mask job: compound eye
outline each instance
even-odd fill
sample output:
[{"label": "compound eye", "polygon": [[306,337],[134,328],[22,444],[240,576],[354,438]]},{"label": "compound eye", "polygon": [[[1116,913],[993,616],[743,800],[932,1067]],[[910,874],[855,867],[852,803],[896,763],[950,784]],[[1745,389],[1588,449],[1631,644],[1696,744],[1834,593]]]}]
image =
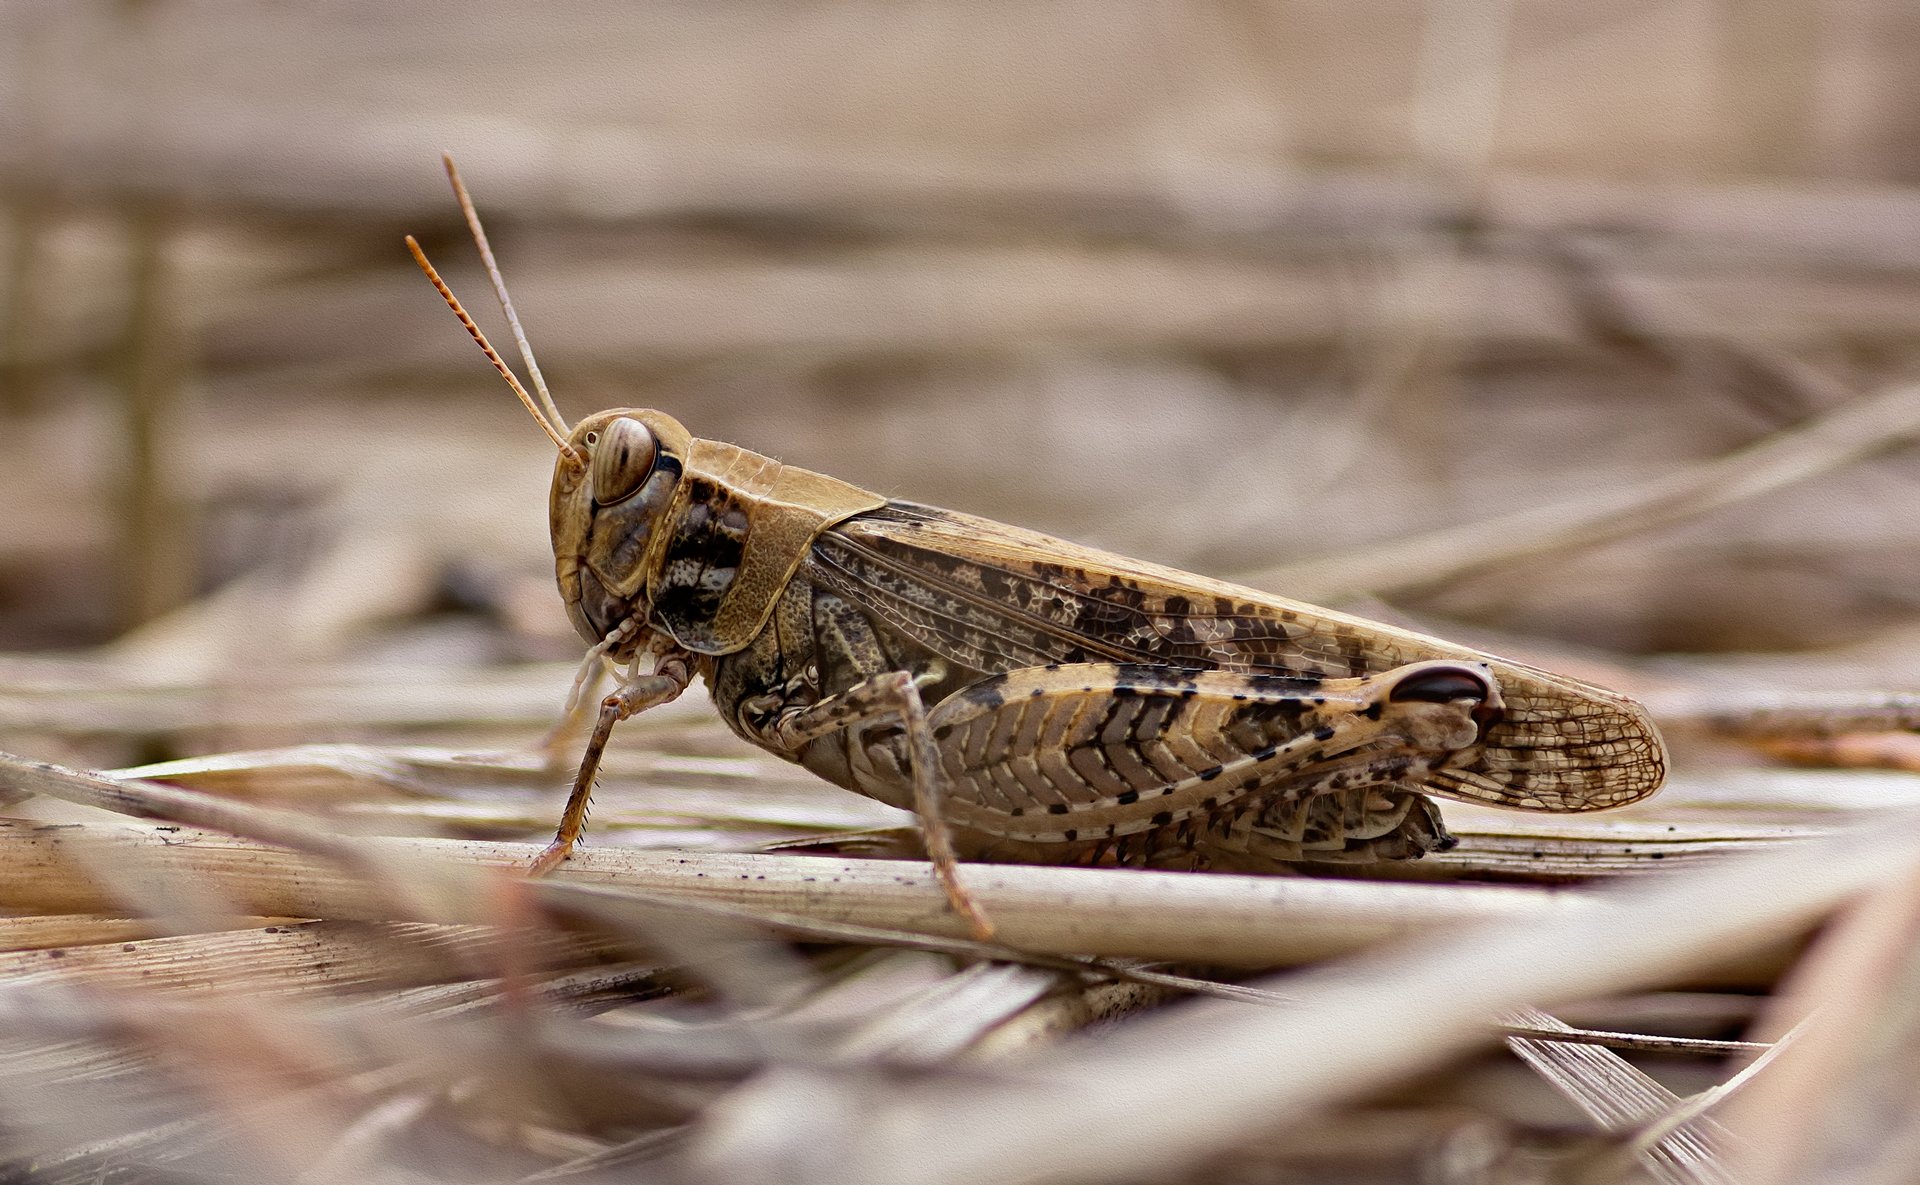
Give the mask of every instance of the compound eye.
[{"label": "compound eye", "polygon": [[645,424],[633,418],[623,417],[608,422],[597,434],[589,433],[585,441],[592,447],[591,480],[594,502],[603,506],[620,502],[638,490],[652,469],[657,456],[657,444],[654,436]]}]

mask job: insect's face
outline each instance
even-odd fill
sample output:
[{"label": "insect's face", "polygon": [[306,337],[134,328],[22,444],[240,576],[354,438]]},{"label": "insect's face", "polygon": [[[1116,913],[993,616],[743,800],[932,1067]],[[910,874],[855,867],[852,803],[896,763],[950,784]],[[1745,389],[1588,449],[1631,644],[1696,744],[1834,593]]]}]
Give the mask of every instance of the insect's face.
[{"label": "insect's face", "polygon": [[[589,643],[598,643],[629,620],[643,625],[648,612],[647,587],[666,531],[663,524],[681,477],[691,437],[677,421],[659,412],[641,409],[616,409],[589,416],[573,428],[568,442],[573,455],[562,454],[556,464],[550,499],[550,522],[559,588],[574,626]],[[637,627],[614,657],[624,657],[643,636]]]}]

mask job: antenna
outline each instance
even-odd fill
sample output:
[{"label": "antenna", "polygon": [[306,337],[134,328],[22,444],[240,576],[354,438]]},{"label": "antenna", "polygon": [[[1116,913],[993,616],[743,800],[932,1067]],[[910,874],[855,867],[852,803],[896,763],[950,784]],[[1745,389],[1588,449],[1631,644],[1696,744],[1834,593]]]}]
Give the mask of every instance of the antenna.
[{"label": "antenna", "polygon": [[404,240],[413,257],[459,320],[563,455],[575,466],[583,465],[584,461],[541,410],[434,268],[413,236],[408,234]]},{"label": "antenna", "polygon": [[522,359],[528,367],[533,384],[548,419],[563,433],[568,427],[550,393],[513,306],[480,219],[464,185],[450,153],[443,152],[443,162],[451,184],[468,224]]}]

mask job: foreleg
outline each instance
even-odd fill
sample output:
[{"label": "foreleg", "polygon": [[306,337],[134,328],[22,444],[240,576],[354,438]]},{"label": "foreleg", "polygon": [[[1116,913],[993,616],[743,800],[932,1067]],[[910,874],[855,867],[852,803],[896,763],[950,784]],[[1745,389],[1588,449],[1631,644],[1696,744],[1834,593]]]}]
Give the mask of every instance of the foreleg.
[{"label": "foreleg", "polygon": [[554,839],[535,860],[529,872],[537,877],[551,871],[568,857],[584,830],[591,794],[604,752],[615,724],[649,708],[672,701],[685,691],[694,674],[691,655],[673,650],[661,657],[653,673],[629,678],[602,700],[596,721]]}]

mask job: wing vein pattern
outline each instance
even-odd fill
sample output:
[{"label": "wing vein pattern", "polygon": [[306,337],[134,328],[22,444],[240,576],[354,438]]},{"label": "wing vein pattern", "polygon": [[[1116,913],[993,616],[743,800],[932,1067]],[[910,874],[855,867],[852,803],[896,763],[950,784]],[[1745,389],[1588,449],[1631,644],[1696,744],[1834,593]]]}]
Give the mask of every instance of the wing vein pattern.
[{"label": "wing vein pattern", "polygon": [[975,516],[897,501],[845,521],[818,537],[809,562],[822,584],[944,660],[985,676],[1052,664],[1114,662],[1297,677],[1351,678],[1431,658],[1491,662],[1507,708],[1472,762],[1423,774],[1419,788],[1436,795],[1523,809],[1577,812],[1623,805],[1649,795],[1665,777],[1665,750],[1644,708],[1618,693],[1420,634],[1246,588],[1084,547]]}]

